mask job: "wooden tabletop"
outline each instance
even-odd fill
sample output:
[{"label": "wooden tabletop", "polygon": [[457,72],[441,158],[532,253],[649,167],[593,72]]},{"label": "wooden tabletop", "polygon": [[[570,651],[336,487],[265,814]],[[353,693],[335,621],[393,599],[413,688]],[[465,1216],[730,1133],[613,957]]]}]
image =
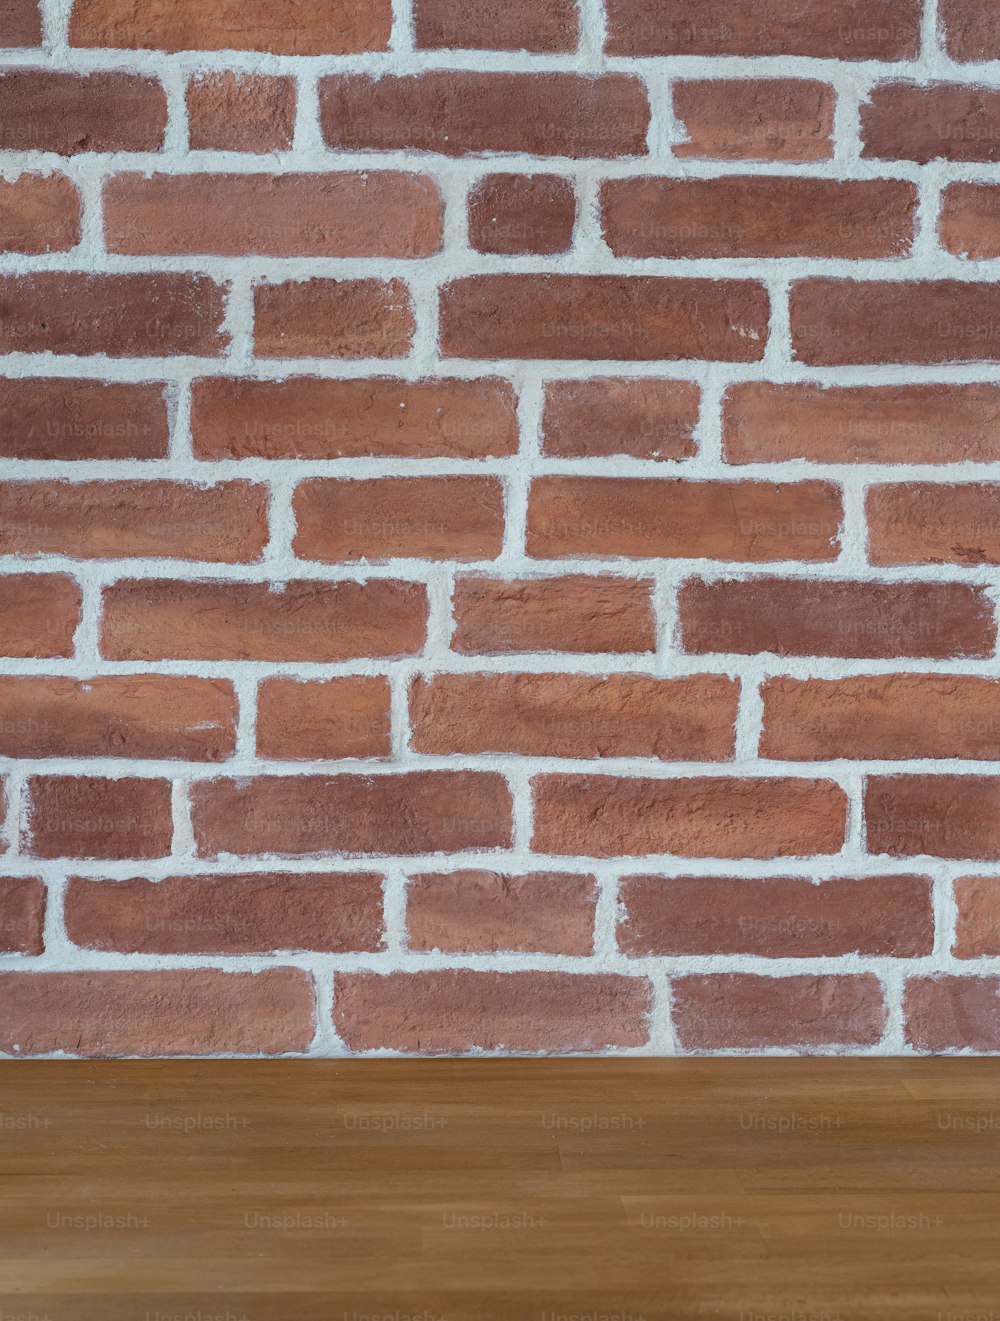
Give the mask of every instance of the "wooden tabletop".
[{"label": "wooden tabletop", "polygon": [[955,1321],[1000,1317],[1000,1061],[985,1059],[660,1059],[45,1062],[0,1065],[0,1318],[4,1321],[211,1321],[451,1321],[676,1318]]}]

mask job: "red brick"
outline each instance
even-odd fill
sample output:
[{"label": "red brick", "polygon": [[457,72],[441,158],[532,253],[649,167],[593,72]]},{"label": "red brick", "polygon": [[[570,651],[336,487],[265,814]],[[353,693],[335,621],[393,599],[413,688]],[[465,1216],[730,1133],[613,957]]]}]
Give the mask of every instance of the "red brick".
[{"label": "red brick", "polygon": [[20,47],[36,47],[41,44],[42,30],[39,0],[0,0],[0,49]]},{"label": "red brick", "polygon": [[915,957],[933,952],[934,920],[930,879],[917,876],[875,876],[856,879],[834,878],[816,884],[806,879],[633,876],[622,879],[620,890],[621,914],[617,939],[624,954],[638,957],[743,954],[772,958],[823,958],[855,953],[872,956]]},{"label": "red brick", "polygon": [[418,49],[490,49],[515,51],[568,52],[575,48],[578,37],[577,9],[572,0],[429,0],[415,0],[414,9],[415,42]]},{"label": "red brick", "polygon": [[670,854],[693,857],[770,858],[838,852],[843,845],[846,821],[846,800],[843,790],[830,780],[712,777],[662,779],[592,775],[545,775],[534,779],[535,809],[534,850],[542,853],[604,857]]},{"label": "red brick", "polygon": [[404,259],[430,255],[441,247],[442,203],[436,184],[426,176],[389,171],[368,172],[261,174],[116,175],[106,183],[104,199],[106,241],[109,251],[140,255],[186,255],[191,254],[338,257],[387,257]]},{"label": "red brick", "polygon": [[511,795],[501,775],[485,772],[444,771],[387,774],[376,776],[261,776],[251,779],[198,781],[191,790],[193,828],[200,856],[271,854],[313,856],[331,853],[346,855],[406,855],[509,847],[511,843]]},{"label": "red brick", "polygon": [[575,158],[645,156],[649,112],[645,90],[639,78],[618,74],[590,77],[560,72],[522,73],[437,70],[410,76],[333,75],[321,79],[319,87],[321,128],[327,146],[338,151],[427,151],[452,156],[503,152]]},{"label": "red brick", "polygon": [[957,915],[953,953],[955,957],[969,959],[1000,954],[1000,877],[981,876],[957,878],[954,883],[954,893]]},{"label": "red brick", "polygon": [[1000,681],[975,677],[927,674],[860,675],[832,680],[773,678],[764,684],[764,730],[760,748],[761,756],[794,760],[936,758],[1000,759]]},{"label": "red brick", "polygon": [[296,108],[296,84],[292,78],[224,72],[192,78],[187,87],[186,100],[189,128],[189,141],[191,150],[220,150],[261,153],[289,150],[293,143]]},{"label": "red brick", "polygon": [[71,46],[167,50],[257,50],[283,55],[338,55],[387,48],[391,25],[391,0],[216,0],[208,6],[201,0],[75,0],[70,28]]},{"label": "red brick", "polygon": [[764,354],[770,303],[763,287],[753,281],[682,279],[636,276],[506,274],[464,277],[445,285],[441,292],[441,345],[443,354],[463,358],[676,360],[758,361]]},{"label": "red brick", "polygon": [[44,948],[43,931],[46,903],[46,890],[42,880],[32,877],[5,877],[0,880],[0,952],[33,955],[41,954]]},{"label": "red brick", "polygon": [[556,175],[537,175],[496,174],[486,176],[472,187],[468,201],[469,244],[475,250],[486,253],[513,254],[525,253],[552,254],[566,252],[572,245],[576,213],[575,195],[570,180]]},{"label": "red brick", "polygon": [[912,978],[906,984],[904,1003],[907,1041],[915,1050],[936,1053],[963,1050],[980,1053],[1000,1051],[1000,978],[994,976],[978,977],[938,975]]},{"label": "red brick", "polygon": [[199,458],[333,459],[346,457],[467,458],[510,455],[517,452],[518,435],[514,394],[509,384],[492,376],[474,380],[440,379],[411,382],[386,378],[335,380],[301,377],[283,381],[211,379],[194,383],[191,425],[195,452]]},{"label": "red brick", "polygon": [[945,249],[959,256],[977,260],[989,259],[1000,256],[1000,189],[989,184],[951,184],[944,189],[939,224],[939,233]]},{"label": "red brick", "polygon": [[406,477],[363,480],[316,479],[300,483],[292,502],[297,525],[294,548],[300,559],[339,562],[362,560],[368,562],[410,557],[455,561],[494,559],[502,549],[504,522],[504,501],[501,481],[491,477]]},{"label": "red brick", "polygon": [[267,488],[238,480],[207,487],[169,481],[23,482],[0,483],[0,553],[14,555],[55,554],[78,558],[163,557],[242,564],[259,559],[268,539]]},{"label": "red brick", "polygon": [[25,275],[0,276],[0,352],[46,352],[79,355],[105,354],[111,357],[161,357],[182,354],[218,357],[227,346],[229,337],[221,328],[225,313],[225,289],[203,275],[166,272],[142,274],[90,274],[74,272],[37,272]]},{"label": "red brick", "polygon": [[156,151],[162,148],[167,117],[167,101],[162,87],[157,80],[121,72],[98,72],[85,75],[38,69],[13,69],[0,76],[0,151],[48,151],[64,156],[95,152]]},{"label": "red brick", "polygon": [[29,779],[26,823],[22,829],[22,847],[27,856],[42,858],[149,859],[162,857],[170,853],[172,838],[171,782],[164,779],[128,778],[112,779],[95,776],[34,776]]},{"label": "red brick", "polygon": [[75,944],[96,950],[160,954],[254,954],[286,949],[328,952],[373,951],[380,947],[383,930],[382,878],[376,874],[257,874],[174,876],[155,881],[137,878],[118,881],[70,878],[65,895],[66,933]]},{"label": "red brick", "polygon": [[837,180],[787,176],[726,176],[713,179],[617,179],[606,181],[601,187],[603,236],[614,254],[625,257],[707,258],[770,257],[820,257],[850,259],[892,258],[906,255],[912,243],[916,189],[912,183],[892,180]]},{"label": "red brick", "polygon": [[646,653],[655,650],[655,623],[652,606],[651,582],[608,576],[567,575],[555,578],[509,580],[486,578],[462,577],[456,581],[453,602],[455,625],[453,649],[464,654],[512,654],[520,652],[619,653]]},{"label": "red brick", "polygon": [[314,1032],[314,994],[309,976],[298,968],[271,968],[256,974],[185,968],[153,971],[0,973],[0,1050],[26,1057],[56,1053],[86,1057],[205,1055],[217,1053],[270,1055],[306,1051]]},{"label": "red brick", "polygon": [[542,429],[542,448],[546,454],[558,457],[604,457],[620,454],[642,459],[677,460],[693,456],[697,449],[693,435],[698,421],[700,391],[696,383],[645,378],[592,378],[584,380],[551,381],[546,385]]},{"label": "red brick", "polygon": [[642,675],[580,676],[568,674],[442,674],[413,680],[410,698],[412,745],[417,752],[451,754],[507,753],[526,756],[609,757],[648,757],[669,760],[717,761],[732,758],[739,685],[724,676],[705,675],[663,680]]},{"label": "red brick", "polygon": [[0,379],[0,457],[24,459],[51,459],[65,461],[96,459],[161,458],[167,455],[169,429],[162,386],[54,378]]},{"label": "red brick", "polygon": [[533,480],[528,505],[527,553],[538,559],[566,557],[701,558],[738,561],[831,560],[837,557],[842,511],[839,489],[823,481],[781,484],[757,482],[694,481],[640,478],[545,476]]},{"label": "red brick", "polygon": [[594,877],[552,872],[513,876],[483,871],[465,871],[448,874],[428,874],[411,877],[407,889],[406,914],[409,949],[423,951],[439,950],[446,953],[495,953],[509,951],[585,956],[593,952],[597,886]]},{"label": "red brick", "polygon": [[385,677],[342,677],[310,682],[278,677],[263,680],[259,690],[257,728],[257,751],[259,756],[287,760],[314,760],[359,757],[387,757],[390,751],[390,695],[388,681]]},{"label": "red brick", "polygon": [[257,286],[254,291],[254,343],[256,355],[268,358],[329,357],[347,359],[404,357],[410,350],[415,325],[407,286],[402,281],[315,279]]},{"label": "red brick", "polygon": [[820,366],[859,363],[938,363],[1000,360],[1000,291],[995,284],[945,280],[910,282],[865,283],[842,280],[815,279],[792,285],[791,318],[795,355],[802,361]]},{"label": "red brick", "polygon": [[387,1049],[424,1054],[461,1053],[482,1050],[556,1053],[641,1046],[647,1041],[651,991],[647,979],[609,974],[588,974],[534,971],[510,973],[452,970],[384,975],[372,972],[338,973],[335,978],[334,1021],[338,1034],[352,1051]]},{"label": "red brick", "polygon": [[729,463],[779,462],[800,459],[825,463],[913,463],[934,464],[969,460],[989,462],[1000,459],[1000,387],[989,384],[953,384],[827,387],[811,384],[779,385],[751,381],[729,387],[723,399],[724,454]]},{"label": "red brick", "polygon": [[881,985],[874,975],[766,977],[743,974],[720,974],[676,978],[672,984],[673,1019],[682,1048],[692,1051],[777,1048],[809,1050],[835,1046],[874,1046],[880,1041],[887,1017]]},{"label": "red brick", "polygon": [[1000,778],[966,775],[917,775],[870,776],[866,782],[864,808],[868,847],[871,853],[905,857],[921,855],[945,858],[994,860],[1000,858]]},{"label": "red brick", "polygon": [[1000,159],[1000,90],[958,83],[921,84],[908,82],[878,84],[861,110],[862,157],[913,161],[924,163],[937,159],[960,161],[990,161]]},{"label": "red brick", "polygon": [[877,486],[869,489],[866,499],[869,559],[875,564],[1000,564],[1000,484],[964,484],[912,483],[907,485]]},{"label": "red brick", "polygon": [[6,676],[0,677],[0,755],[14,757],[75,757],[172,758],[216,762],[231,756],[235,748],[236,698],[229,682],[183,676],[132,675],[102,676],[83,680],[52,676]]},{"label": "red brick", "polygon": [[74,647],[74,635],[80,618],[81,590],[75,580],[64,574],[5,574],[0,577],[0,654],[10,657],[36,658],[72,656]]},{"label": "red brick", "polygon": [[812,80],[785,78],[684,80],[673,83],[673,114],[681,140],[674,144],[673,153],[676,157],[739,160],[809,161],[831,158],[835,92],[829,84]]},{"label": "red brick", "polygon": [[608,53],[616,55],[663,55],[810,56],[848,61],[914,59],[918,54],[921,7],[918,0],[886,0],[875,11],[867,0],[751,0],[649,0],[608,0]]},{"label": "red brick", "polygon": [[24,173],[12,182],[0,180],[0,252],[7,251],[32,254],[69,250],[80,241],[81,202],[75,185],[63,175],[45,175]]},{"label": "red brick", "polygon": [[957,583],[883,583],[761,578],[736,581],[688,581],[680,591],[680,620],[684,651],[695,654],[722,652],[750,655],[763,652],[784,656],[822,655],[865,658],[929,657],[991,656],[997,636],[992,607],[979,588]]},{"label": "red brick", "polygon": [[105,589],[102,655],[118,660],[199,659],[211,660],[338,661],[359,657],[396,656],[416,653],[424,644],[427,610],[425,589],[417,584],[378,580],[366,583],[296,580],[283,584],[147,579],[119,581]]},{"label": "red brick", "polygon": [[937,12],[939,23],[943,26],[947,51],[951,58],[958,61],[978,61],[1000,58],[1000,17],[994,7],[982,4],[979,0],[939,0]]}]

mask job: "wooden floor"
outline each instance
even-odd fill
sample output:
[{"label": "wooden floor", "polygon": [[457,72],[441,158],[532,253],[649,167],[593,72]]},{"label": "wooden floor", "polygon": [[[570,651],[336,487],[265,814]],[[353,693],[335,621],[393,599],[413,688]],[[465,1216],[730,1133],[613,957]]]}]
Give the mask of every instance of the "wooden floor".
[{"label": "wooden floor", "polygon": [[24,1063],[0,1066],[0,1317],[28,1321],[212,1321],[479,1321],[488,1318],[720,1318],[866,1321],[1000,1319],[1000,1060],[699,1060]]}]

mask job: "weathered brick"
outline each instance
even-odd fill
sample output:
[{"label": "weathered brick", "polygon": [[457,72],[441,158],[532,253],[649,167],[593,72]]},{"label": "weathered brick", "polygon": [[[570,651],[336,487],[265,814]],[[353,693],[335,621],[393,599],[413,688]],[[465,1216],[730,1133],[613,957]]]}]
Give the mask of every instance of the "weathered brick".
[{"label": "weathered brick", "polygon": [[82,596],[80,586],[66,574],[7,574],[0,576],[0,654],[11,657],[39,658],[68,657],[73,654],[75,632],[79,621]]},{"label": "weathered brick", "polygon": [[959,256],[977,260],[991,259],[1000,255],[1000,189],[988,184],[958,183],[948,186],[943,193],[939,222],[939,235],[945,249]]},{"label": "weathered brick", "polygon": [[904,1009],[907,1041],[915,1050],[936,1053],[961,1050],[983,1053],[1000,1051],[1000,978],[994,976],[977,977],[938,975],[911,978],[905,986]]},{"label": "weathered brick", "polygon": [[673,84],[673,113],[680,139],[672,145],[675,157],[735,160],[813,161],[830,158],[833,151],[832,137],[835,94],[830,84],[806,79],[778,78],[680,80]]},{"label": "weathered brick", "polygon": [[220,150],[262,153],[289,150],[293,143],[296,107],[296,85],[293,78],[223,72],[193,78],[188,85],[186,95],[191,150]]},{"label": "weathered brick", "polygon": [[0,49],[20,47],[37,47],[42,43],[42,26],[39,0],[0,0]]},{"label": "weathered brick", "polygon": [[582,380],[551,381],[546,385],[542,427],[542,446],[544,453],[557,457],[606,457],[619,454],[642,459],[681,460],[697,453],[694,432],[698,421],[700,390],[693,382],[667,380],[599,377]]},{"label": "weathered brick", "polygon": [[446,874],[424,874],[411,877],[407,885],[406,916],[409,949],[421,951],[438,950],[447,953],[494,953],[510,951],[585,956],[593,952],[597,886],[594,877],[551,872],[514,876],[482,871],[465,871]]},{"label": "weathered brick", "polygon": [[65,156],[96,152],[158,151],[163,144],[168,107],[162,85],[154,79],[121,72],[99,72],[84,74],[36,69],[13,69],[0,74],[0,151],[46,151]]},{"label": "weathered brick", "polygon": [[957,914],[953,954],[958,958],[975,958],[997,955],[1000,951],[1000,876],[959,877],[954,883],[954,895]]},{"label": "weathered brick", "polygon": [[480,49],[549,52],[569,52],[576,46],[579,25],[576,5],[570,0],[430,0],[414,0],[414,33],[417,47],[424,49]]},{"label": "weathered brick", "polygon": [[390,695],[388,681],[383,677],[339,677],[316,682],[276,677],[263,680],[259,690],[257,726],[257,751],[260,756],[285,760],[312,760],[359,757],[386,757],[390,751]]},{"label": "weathered brick", "polygon": [[911,82],[881,83],[875,87],[868,102],[861,108],[862,157],[925,162],[937,159],[960,161],[990,161],[1000,159],[1000,91],[980,86],[955,83],[920,84]]},{"label": "weathered brick", "polygon": [[46,904],[46,889],[42,881],[35,877],[5,877],[0,880],[0,953],[35,955],[42,953],[44,946],[43,930]]},{"label": "weathered brick", "polygon": [[559,175],[537,175],[496,174],[483,177],[470,191],[468,202],[469,245],[479,252],[499,254],[552,254],[564,252],[571,248],[576,215],[576,201],[571,182]]},{"label": "weathered brick", "polygon": [[39,858],[150,859],[166,856],[171,850],[172,834],[171,784],[169,780],[128,777],[113,779],[94,776],[31,776],[27,783],[28,798],[21,847],[26,855]]},{"label": "weathered brick", "polygon": [[974,775],[916,775],[870,776],[865,786],[864,809],[869,852],[904,857],[925,855],[944,858],[990,860],[1000,859],[1000,778]]},{"label": "weathered brick", "polygon": [[869,558],[873,564],[1000,564],[1000,484],[963,484],[913,483],[908,485],[876,486],[869,489],[866,500]]},{"label": "weathered brick", "polygon": [[166,457],[169,435],[167,412],[162,386],[54,378],[0,379],[0,457],[23,459],[49,459],[65,461],[96,459],[150,459]]},{"label": "weathered brick", "polygon": [[408,289],[402,281],[314,279],[256,286],[254,293],[254,344],[257,355],[267,358],[330,357],[347,359],[404,357],[410,350],[415,324]]},{"label": "weathered brick", "polygon": [[0,180],[0,252],[14,252],[32,254],[69,250],[79,242],[81,233],[81,205],[78,192],[71,180],[60,174],[45,175],[24,173],[12,182]]},{"label": "weathered brick", "polygon": [[939,23],[943,26],[947,51],[951,58],[958,61],[979,61],[1000,58],[1000,23],[996,9],[977,0],[939,0],[937,13]]}]

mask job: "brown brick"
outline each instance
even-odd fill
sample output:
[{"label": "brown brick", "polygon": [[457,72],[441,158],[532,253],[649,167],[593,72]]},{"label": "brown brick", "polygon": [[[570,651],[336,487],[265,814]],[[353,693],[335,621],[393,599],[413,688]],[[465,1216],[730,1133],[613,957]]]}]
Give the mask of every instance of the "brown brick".
[{"label": "brown brick", "polygon": [[36,47],[41,44],[42,30],[39,0],[0,0],[0,50],[18,47]]},{"label": "brown brick", "polygon": [[63,156],[94,152],[157,151],[162,147],[167,117],[167,102],[162,86],[154,79],[121,72],[98,72],[85,75],[38,69],[14,69],[0,76],[0,150],[20,152],[33,150],[53,152]]},{"label": "brown brick", "polygon": [[310,977],[298,968],[270,968],[256,974],[187,968],[155,971],[29,972],[0,972],[0,1050],[25,1056],[59,1053],[87,1057],[205,1055],[217,1053],[270,1055],[306,1051],[313,1036],[314,996]]},{"label": "brown brick", "polygon": [[208,6],[201,0],[75,0],[70,29],[71,46],[101,46],[130,49],[191,50],[257,50],[283,55],[339,55],[387,48],[391,25],[391,0],[215,0]]},{"label": "brown brick", "polygon": [[186,100],[189,125],[189,141],[191,150],[220,150],[261,153],[289,150],[293,143],[296,108],[296,84],[292,78],[228,72],[221,72],[192,78],[187,87]]},{"label": "brown brick", "polygon": [[535,834],[532,848],[541,853],[603,857],[673,854],[692,857],[771,858],[838,852],[843,845],[846,821],[846,799],[842,788],[828,780],[715,777],[663,779],[601,775],[546,775],[535,778]]},{"label": "brown brick", "polygon": [[66,933],[75,944],[96,950],[160,954],[217,954],[270,953],[276,950],[305,950],[326,952],[373,951],[380,947],[383,931],[382,878],[376,874],[257,874],[174,876],[155,881],[143,879],[109,880],[70,878],[65,895]]},{"label": "brown brick", "polygon": [[211,660],[338,661],[356,658],[413,654],[421,649],[426,634],[426,590],[418,584],[376,580],[367,583],[294,580],[281,587],[269,583],[145,580],[119,581],[105,589],[102,655],[118,660],[199,659]]},{"label": "brown brick", "polygon": [[11,657],[38,658],[72,656],[74,647],[74,635],[80,618],[81,590],[75,580],[64,574],[5,574],[0,577],[0,654]]},{"label": "brown brick", "polygon": [[697,449],[693,435],[698,421],[700,391],[696,383],[645,378],[599,378],[553,381],[546,384],[542,429],[542,448],[546,454],[558,457],[605,457],[620,454],[642,459],[677,460],[693,456]]},{"label": "brown brick", "polygon": [[451,754],[508,753],[527,756],[608,757],[648,757],[670,760],[721,761],[732,757],[739,685],[724,676],[705,675],[663,680],[642,675],[580,676],[568,674],[442,674],[413,680],[410,698],[412,745],[417,752]]},{"label": "brown brick", "polygon": [[257,728],[257,751],[259,756],[287,760],[313,760],[360,757],[387,757],[390,751],[390,695],[388,681],[385,677],[342,677],[310,682],[277,677],[263,680],[259,690]]},{"label": "brown brick", "polygon": [[192,430],[195,453],[200,458],[334,459],[343,457],[464,458],[510,455],[517,452],[518,436],[515,399],[511,385],[493,376],[474,380],[439,379],[412,382],[385,378],[338,380],[300,377],[282,381],[212,379],[195,382],[192,409]]},{"label": "brown brick", "polygon": [[0,379],[0,457],[24,459],[52,459],[64,461],[95,459],[147,459],[167,456],[169,428],[162,386],[54,378]]},{"label": "brown brick", "polygon": [[173,833],[170,780],[160,779],[59,775],[55,776],[32,776],[28,781],[28,799],[25,824],[22,828],[22,848],[27,856],[42,858],[147,859],[163,857],[170,853]]},{"label": "brown brick", "polygon": [[683,279],[635,276],[505,274],[472,276],[454,280],[441,290],[441,345],[443,354],[462,358],[675,360],[690,359],[757,362],[763,355],[767,333],[769,300],[762,286],[752,281]]},{"label": "brown brick", "polygon": [[421,951],[439,950],[446,953],[495,953],[508,951],[586,956],[593,952],[597,886],[594,877],[552,872],[513,876],[483,871],[465,871],[446,874],[425,874],[409,878],[406,909],[409,949]]},{"label": "brown brick", "polygon": [[46,888],[40,879],[33,877],[5,877],[0,880],[0,952],[30,955],[42,954],[44,948],[43,931],[46,903]]},{"label": "brown brick", "polygon": [[141,255],[184,255],[188,254],[416,258],[435,253],[441,245],[442,203],[436,184],[427,176],[389,171],[366,172],[262,174],[116,175],[105,186],[105,233],[109,251]]},{"label": "brown brick", "polygon": [[705,258],[770,257],[819,257],[849,259],[904,257],[912,245],[916,188],[912,183],[892,180],[838,180],[785,176],[726,176],[713,179],[617,179],[606,181],[601,187],[603,236],[614,254],[625,257]]},{"label": "brown brick", "polygon": [[1000,484],[965,484],[911,483],[906,485],[878,486],[869,489],[866,499],[869,559],[875,564],[1000,564]]},{"label": "brown brick", "polygon": [[427,151],[452,156],[503,152],[575,158],[645,156],[649,112],[645,90],[639,78],[618,74],[590,77],[564,72],[524,73],[436,70],[410,76],[333,75],[321,79],[319,87],[321,128],[327,146],[338,151]]},{"label": "brown brick", "polygon": [[641,1046],[647,1041],[651,990],[647,979],[617,975],[530,971],[515,973],[452,970],[384,975],[372,972],[338,973],[335,978],[334,1021],[338,1033],[352,1051],[387,1049],[424,1054],[451,1054],[482,1050],[556,1053]]},{"label": "brown brick", "polygon": [[776,385],[762,382],[746,382],[729,387],[723,399],[724,454],[729,463],[779,462],[800,459],[825,463],[943,463],[969,460],[986,462],[1000,460],[1000,387],[989,384],[953,384],[827,387],[811,384]]},{"label": "brown brick", "polygon": [[745,954],[771,958],[823,958],[855,953],[873,956],[916,957],[933,952],[934,920],[930,879],[918,876],[875,876],[856,879],[836,878],[814,883],[806,879],[701,877],[631,876],[621,881],[618,943],[624,953],[637,957]]},{"label": "brown brick", "polygon": [[1000,159],[1000,90],[958,83],[939,83],[928,86],[910,82],[881,83],[873,89],[869,100],[861,109],[862,157],[913,161],[924,163],[937,159],[960,161],[991,161]]},{"label": "brown brick", "polygon": [[946,48],[952,59],[959,61],[978,61],[1000,58],[1000,17],[994,7],[982,4],[979,0],[939,0],[937,13],[939,22],[944,28]]},{"label": "brown brick", "polygon": [[346,359],[377,358],[386,359],[404,357],[410,350],[415,324],[408,289],[403,281],[314,279],[256,286],[254,293],[254,345],[257,356],[269,358],[330,357]]},{"label": "brown brick", "polygon": [[55,554],[78,558],[162,557],[241,564],[259,559],[268,539],[267,488],[238,480],[207,487],[172,481],[101,481],[78,483],[58,481],[0,482],[0,554]]},{"label": "brown brick", "polygon": [[954,893],[957,912],[955,939],[952,953],[955,957],[969,959],[1000,954],[1000,878],[987,876],[957,878],[954,883]]},{"label": "brown brick", "polygon": [[673,114],[681,140],[673,145],[673,155],[683,158],[735,160],[813,161],[831,158],[835,92],[829,84],[812,80],[787,78],[683,80],[673,83]]},{"label": "brown brick", "polygon": [[294,548],[300,559],[339,562],[362,560],[369,562],[405,557],[458,561],[494,559],[502,550],[504,523],[503,484],[495,477],[449,477],[379,478],[368,480],[313,479],[299,484],[292,503],[297,524]]},{"label": "brown brick", "polygon": [[820,366],[859,363],[940,363],[1000,360],[1000,289],[996,284],[946,280],[907,282],[863,282],[843,280],[815,279],[792,285],[791,314],[794,351],[799,360]]},{"label": "brown brick", "polygon": [[881,986],[875,975],[764,977],[745,973],[679,977],[672,982],[674,1023],[682,1048],[692,1051],[739,1049],[798,1048],[805,1050],[836,1046],[873,1046],[880,1042],[887,1014]]},{"label": "brown brick", "polygon": [[869,0],[735,0],[633,0],[608,0],[608,53],[616,55],[662,55],[809,56],[847,61],[914,59],[918,54],[921,7],[918,0],[886,0],[874,12]]},{"label": "brown brick", "polygon": [[911,978],[906,984],[904,1003],[907,1041],[915,1050],[936,1053],[959,1050],[981,1053],[1000,1051],[1000,978],[995,976],[977,977],[938,975]]},{"label": "brown brick", "polygon": [[543,476],[532,481],[528,507],[527,554],[540,559],[565,557],[692,558],[759,562],[794,560],[828,561],[837,558],[842,511],[839,488],[821,481],[788,484],[607,477]]},{"label": "brown brick", "polygon": [[475,250],[486,253],[509,254],[529,253],[552,254],[566,252],[572,245],[576,213],[576,201],[571,181],[558,175],[537,175],[496,174],[483,177],[470,191],[468,202],[469,245]]},{"label": "brown brick", "polygon": [[24,173],[12,182],[0,180],[0,251],[34,254],[69,250],[80,241],[81,202],[75,185],[63,175],[46,175]]},{"label": "brown brick", "polygon": [[79,355],[105,354],[111,357],[161,357],[181,354],[219,357],[230,339],[221,327],[225,314],[225,290],[203,275],[166,272],[139,274],[90,274],[74,272],[36,272],[28,275],[0,275],[0,352],[46,352]]},{"label": "brown brick", "polygon": [[916,775],[870,776],[866,782],[864,808],[868,847],[871,853],[905,857],[923,855],[945,858],[993,860],[1000,859],[1000,778],[968,775]]},{"label": "brown brick", "polygon": [[991,656],[997,635],[991,605],[979,588],[957,583],[886,583],[760,578],[751,580],[706,582],[692,579],[680,591],[680,620],[684,651],[695,654],[723,652],[749,655],[764,652],[781,656],[816,655],[867,658]]},{"label": "brown brick", "polygon": [[937,758],[1000,759],[1000,681],[969,676],[924,674],[858,675],[834,680],[774,678],[764,684],[764,728],[760,751],[762,756],[795,760]]},{"label": "brown brick", "polygon": [[344,774],[329,778],[311,775],[199,781],[191,787],[192,815],[199,856],[213,857],[226,852],[245,857],[258,853],[305,857],[333,853],[348,855],[406,855],[509,847],[511,843],[511,795],[501,775],[487,772],[443,771],[386,774],[375,776]]},{"label": "brown brick", "polygon": [[415,42],[418,49],[485,49],[548,52],[569,52],[575,48],[578,36],[577,10],[573,0],[433,0],[415,0],[414,9]]},{"label": "brown brick", "polygon": [[520,652],[615,653],[645,653],[655,650],[655,623],[652,606],[651,582],[610,576],[590,577],[570,574],[556,578],[509,580],[460,576],[455,585],[453,608],[455,622],[454,651],[467,654],[512,654]]},{"label": "brown brick", "polygon": [[0,676],[0,755],[14,757],[102,757],[183,759],[216,762],[231,756],[235,748],[236,700],[231,684],[224,681],[182,676],[134,675],[103,676],[80,680],[64,676]]},{"label": "brown brick", "polygon": [[939,225],[939,235],[945,249],[959,256],[976,260],[991,259],[1000,255],[1000,189],[987,184],[959,183],[944,188]]}]

